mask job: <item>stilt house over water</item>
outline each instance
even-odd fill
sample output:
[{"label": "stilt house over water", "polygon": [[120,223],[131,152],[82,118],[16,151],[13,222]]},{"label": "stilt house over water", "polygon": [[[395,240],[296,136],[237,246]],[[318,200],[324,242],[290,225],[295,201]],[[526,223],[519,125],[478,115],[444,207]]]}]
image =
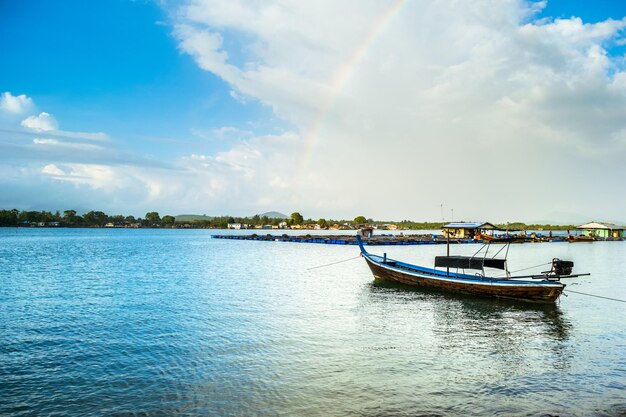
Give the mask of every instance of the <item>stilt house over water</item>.
[{"label": "stilt house over water", "polygon": [[443,226],[443,235],[447,237],[458,239],[472,239],[482,235],[487,229],[492,231],[497,229],[497,227],[490,223],[486,222],[455,222],[453,223],[449,223]]},{"label": "stilt house over water", "polygon": [[611,223],[603,223],[592,221],[592,222],[578,226],[576,228],[582,230],[582,234],[585,236],[590,236],[602,239],[619,239],[624,238],[624,232],[625,228]]}]

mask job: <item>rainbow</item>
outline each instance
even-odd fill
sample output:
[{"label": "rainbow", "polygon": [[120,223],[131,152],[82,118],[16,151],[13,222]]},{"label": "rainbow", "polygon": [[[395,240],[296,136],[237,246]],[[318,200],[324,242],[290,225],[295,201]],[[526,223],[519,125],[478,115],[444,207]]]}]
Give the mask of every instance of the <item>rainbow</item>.
[{"label": "rainbow", "polygon": [[301,171],[305,168],[311,156],[316,144],[318,135],[322,125],[331,108],[335,98],[343,88],[350,76],[354,73],[355,69],[362,60],[370,46],[378,36],[408,0],[395,0],[374,23],[363,40],[353,52],[347,60],[335,71],[330,83],[329,91],[319,111],[310,127],[304,136],[304,149],[299,166]]}]

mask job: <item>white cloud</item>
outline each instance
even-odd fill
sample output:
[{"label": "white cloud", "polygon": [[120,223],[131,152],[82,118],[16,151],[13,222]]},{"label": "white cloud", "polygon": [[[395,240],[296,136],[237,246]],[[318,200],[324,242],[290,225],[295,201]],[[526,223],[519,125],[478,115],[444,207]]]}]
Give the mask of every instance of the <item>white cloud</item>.
[{"label": "white cloud", "polygon": [[[615,19],[591,24],[577,18],[532,20],[547,3],[518,0],[430,1],[267,1],[261,2],[193,0],[173,10],[175,34],[181,50],[195,60],[198,66],[222,78],[242,104],[256,101],[268,106],[292,131],[273,135],[256,135],[246,123],[213,130],[189,129],[204,143],[173,162],[174,170],[110,156],[102,151],[67,152],[66,139],[107,140],[105,134],[49,130],[30,147],[42,155],[35,173],[74,197],[127,208],[180,212],[248,214],[269,210],[300,211],[307,217],[352,217],[440,219],[440,203],[454,209],[455,219],[500,221],[549,219],[550,213],[572,212],[626,221],[620,208],[626,203],[626,197],[615,193],[626,174],[626,77],[621,60],[608,51],[623,38],[626,20]],[[611,195],[611,205],[600,198],[580,197],[592,189],[595,195]],[[219,151],[208,151],[220,138]]]},{"label": "white cloud", "polygon": [[[366,212],[374,216],[424,218],[439,217],[439,203],[456,206],[458,215],[466,218],[491,216],[509,221],[512,217],[536,218],[565,207],[579,211],[610,210],[596,202],[577,198],[580,186],[609,191],[620,185],[616,179],[625,176],[626,147],[621,139],[626,123],[626,78],[619,60],[606,52],[624,33],[626,18],[611,19],[590,25],[579,18],[532,20],[547,2],[505,1],[331,2],[302,3],[297,1],[259,2],[194,0],[179,8],[175,32],[182,50],[191,55],[200,67],[217,75],[230,84],[236,97],[245,96],[270,106],[277,115],[295,126],[295,145],[284,150],[282,160],[294,161],[283,167],[272,165],[265,142],[248,140],[247,148],[235,144],[232,150],[209,158],[211,164],[224,161],[231,169],[225,181],[255,179],[257,187],[250,192],[263,202],[267,194],[324,214]],[[496,187],[497,195],[476,193],[476,184]],[[586,175],[574,173],[562,167],[586,166]],[[359,183],[376,192],[376,197],[364,192]],[[560,188],[559,199],[553,198],[553,187]],[[267,169],[272,176],[261,175]]]},{"label": "white cloud", "polygon": [[56,136],[73,139],[83,139],[93,141],[105,141],[109,139],[109,137],[106,133],[100,132],[84,132],[74,131],[56,130],[53,134]]},{"label": "white cloud", "polygon": [[[182,170],[169,176],[168,183],[178,185],[173,187],[176,197],[167,197],[186,202],[186,206],[208,209],[220,212],[255,212],[259,207],[269,209],[277,205],[281,206],[292,199],[291,190],[283,188],[288,182],[282,178],[289,178],[297,168],[298,160],[293,157],[301,143],[298,136],[288,133],[281,135],[268,135],[237,143],[230,150],[213,155],[195,154],[179,159],[178,166]],[[266,197],[262,199],[257,198],[261,193]]]},{"label": "white cloud", "polygon": [[270,180],[269,185],[272,187],[277,188],[281,188],[285,189],[289,187],[289,182],[281,177],[282,176],[275,176]]},{"label": "white cloud", "polygon": [[94,144],[88,143],[75,142],[61,141],[57,139],[45,138],[35,138],[32,142],[36,145],[40,145],[44,146],[65,148],[69,150],[73,149],[78,150],[91,150],[95,151],[105,149],[102,147]]},{"label": "white cloud", "polygon": [[56,180],[82,185],[87,185],[94,189],[107,191],[111,192],[117,189],[123,188],[128,185],[128,179],[126,175],[123,175],[124,170],[110,166],[95,164],[67,163],[60,167],[55,164],[48,164],[42,169],[42,173],[50,175]]},{"label": "white cloud", "polygon": [[110,138],[108,135],[102,132],[85,132],[75,131],[59,130],[58,122],[54,116],[46,112],[42,112],[36,116],[32,115],[21,121],[20,125],[36,132],[46,132],[46,134],[61,138],[74,139],[80,139],[92,141],[106,141]]},{"label": "white cloud", "polygon": [[[284,194],[288,181],[284,179],[294,171],[297,160],[290,157],[295,153],[293,147],[298,145],[298,138],[290,134],[275,136],[265,136],[238,143],[230,150],[212,155],[194,154],[178,159],[174,170],[128,165],[118,165],[69,162],[50,162],[40,169],[41,174],[59,184],[63,184],[83,190],[84,195],[90,195],[91,190],[101,193],[95,199],[111,199],[126,201],[128,210],[132,210],[139,206],[143,209],[155,208],[177,214],[177,210],[210,210],[218,213],[235,212],[254,213],[260,205],[268,210],[285,204]],[[44,139],[39,139],[45,146],[63,146]],[[259,198],[259,192],[263,193],[264,198]]]},{"label": "white cloud", "polygon": [[12,95],[11,92],[4,92],[0,97],[0,108],[6,112],[16,114],[22,114],[30,110],[33,106],[33,102],[31,98],[23,94],[15,96]]},{"label": "white cloud", "polygon": [[254,136],[253,132],[248,130],[244,130],[231,126],[226,126],[216,129],[212,129],[209,131],[205,131],[197,129],[191,129],[191,132],[193,135],[203,139],[212,140],[221,140],[228,141],[243,140],[252,139]]},{"label": "white cloud", "polygon": [[56,120],[53,116],[46,112],[42,112],[37,116],[30,116],[22,121],[21,124],[22,126],[38,132],[44,132],[57,130],[58,124]]},{"label": "white cloud", "polygon": [[184,25],[177,26],[176,34],[181,41],[180,45],[181,49],[195,58],[201,68],[219,74],[226,79],[233,81],[239,76],[237,68],[226,63],[228,55],[225,51],[221,49],[223,40],[220,34],[214,33],[204,30],[198,30],[190,26]]},{"label": "white cloud", "polygon": [[37,145],[57,145],[61,144],[61,142],[55,139],[43,138],[35,138],[34,140],[33,138],[33,143]]},{"label": "white cloud", "polygon": [[41,172],[48,175],[57,176],[63,176],[66,174],[54,164],[48,164],[42,168]]}]

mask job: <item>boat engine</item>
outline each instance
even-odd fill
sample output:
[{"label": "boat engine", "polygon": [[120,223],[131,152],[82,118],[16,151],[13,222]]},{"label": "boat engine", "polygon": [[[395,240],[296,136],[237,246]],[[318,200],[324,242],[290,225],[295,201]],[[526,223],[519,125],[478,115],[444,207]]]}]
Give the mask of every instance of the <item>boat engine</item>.
[{"label": "boat engine", "polygon": [[574,266],[574,262],[561,260],[555,257],[552,261],[552,268],[550,272],[556,275],[570,275]]}]

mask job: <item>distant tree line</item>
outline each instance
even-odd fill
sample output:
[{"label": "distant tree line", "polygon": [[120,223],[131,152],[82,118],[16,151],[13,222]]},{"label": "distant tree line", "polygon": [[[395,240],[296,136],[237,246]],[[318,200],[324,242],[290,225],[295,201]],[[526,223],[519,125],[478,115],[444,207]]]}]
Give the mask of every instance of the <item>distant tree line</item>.
[{"label": "distant tree line", "polygon": [[128,216],[120,215],[109,215],[101,211],[90,211],[80,215],[74,210],[70,210],[52,212],[48,211],[20,211],[16,209],[10,210],[0,210],[0,226],[27,226],[35,224],[39,225],[56,225],[68,227],[103,227],[108,224],[123,226],[128,225],[144,226],[148,227],[153,226],[161,226],[170,224],[174,224],[175,220],[173,216],[165,216],[161,219],[158,213],[154,212],[147,212],[145,218],[136,218],[132,215]]},{"label": "distant tree line", "polygon": [[[445,223],[441,222],[417,222],[408,220],[396,221],[377,221],[360,215],[351,220],[337,220],[321,218],[317,220],[304,218],[299,212],[293,212],[289,218],[283,219],[257,215],[250,217],[216,216],[205,220],[177,221],[173,215],[160,216],[158,212],[153,211],[147,212],[143,218],[139,217],[119,215],[109,215],[101,211],[90,211],[79,215],[76,210],[54,211],[20,211],[16,209],[10,210],[0,210],[0,227],[15,227],[36,225],[49,226],[76,227],[183,227],[206,228],[227,228],[228,224],[239,223],[251,226],[278,226],[284,222],[288,226],[301,225],[319,225],[322,229],[336,225],[357,227],[365,225],[396,225],[398,229],[413,230],[434,230],[441,229]],[[503,230],[560,230],[575,229],[574,225],[525,224],[520,222],[496,225]]]}]

